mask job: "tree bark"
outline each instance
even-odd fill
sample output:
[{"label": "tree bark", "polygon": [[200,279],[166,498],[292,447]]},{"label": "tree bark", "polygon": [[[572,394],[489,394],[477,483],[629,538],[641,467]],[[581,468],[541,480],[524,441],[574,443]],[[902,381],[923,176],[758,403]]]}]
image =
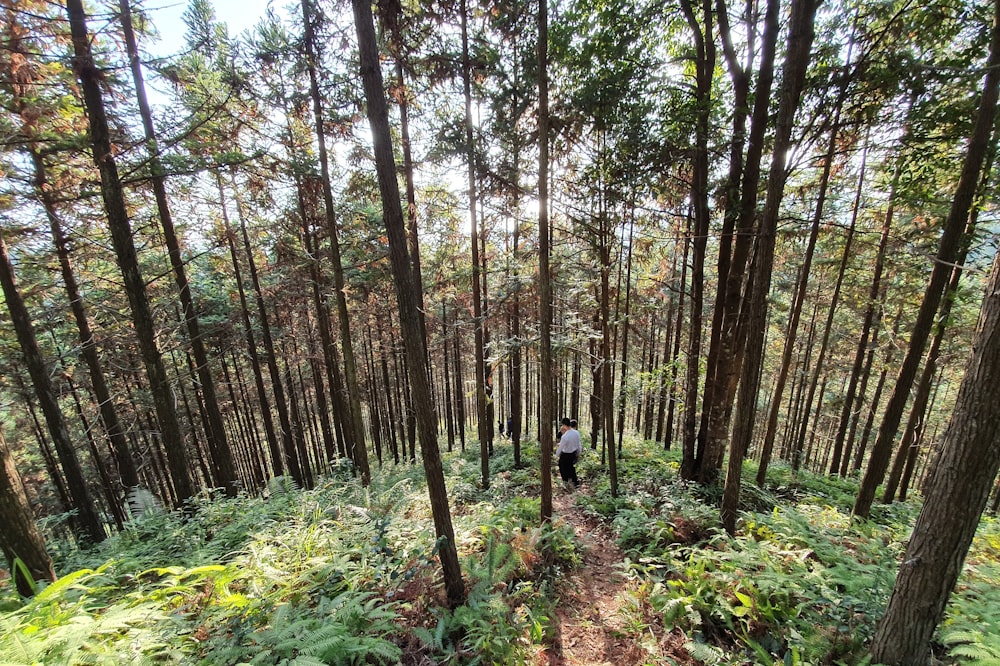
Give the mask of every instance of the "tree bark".
[{"label": "tree bark", "polygon": [[[2,432],[0,430],[0,527],[0,549],[4,553],[15,588],[22,597],[34,596],[36,582],[43,581],[55,582],[56,578],[51,558],[47,552],[44,540],[35,523],[25,490]],[[30,580],[24,575],[26,570]]]},{"label": "tree bark", "polygon": [[468,44],[468,10],[466,0],[462,0],[459,7],[461,27],[462,51],[462,80],[465,109],[465,146],[468,175],[469,216],[470,230],[473,317],[476,388],[477,430],[480,446],[481,484],[484,489],[489,488],[489,451],[491,444],[490,430],[492,421],[487,412],[487,376],[485,353],[482,271],[479,242],[480,238],[477,210],[478,202],[476,176],[476,164],[471,86],[472,75]]},{"label": "tree bark", "polygon": [[784,191],[787,153],[791,145],[791,133],[804,82],[814,35],[814,19],[819,0],[793,0],[789,22],[789,31],[771,163],[765,205],[760,224],[749,303],[748,339],[746,345],[749,352],[743,362],[735,423],[723,498],[721,516],[723,525],[730,535],[735,534],[743,461],[752,439],[764,352],[764,340],[767,327],[767,296],[770,289],[779,210]]},{"label": "tree bark", "polygon": [[304,44],[306,51],[306,62],[310,83],[310,95],[312,103],[322,178],[324,205],[327,224],[330,234],[330,249],[333,266],[334,287],[336,299],[346,394],[345,402],[349,412],[354,454],[352,458],[364,485],[368,485],[371,479],[365,437],[361,404],[361,390],[358,382],[356,360],[354,355],[349,313],[346,300],[345,281],[340,249],[339,232],[334,206],[330,175],[328,152],[326,147],[323,109],[316,68],[316,55],[314,19],[310,0],[302,0],[301,4],[305,29]]},{"label": "tree bark", "polygon": [[555,421],[553,410],[553,375],[554,371],[551,340],[552,312],[552,275],[550,266],[549,187],[549,135],[550,121],[549,114],[548,29],[548,0],[539,0],[537,18],[538,135],[539,153],[538,184],[538,252],[539,270],[537,279],[539,330],[539,435],[541,487],[541,522],[545,524],[552,520],[552,437],[551,430]]},{"label": "tree bark", "polygon": [[691,195],[694,218],[688,231],[688,252],[691,257],[691,287],[690,320],[688,330],[682,449],[681,477],[690,480],[696,476],[696,439],[697,413],[695,407],[698,403],[702,349],[704,300],[704,272],[711,213],[709,206],[709,161],[708,146],[712,101],[711,95],[716,55],[712,29],[712,2],[708,0],[702,3],[701,10],[704,26],[700,25],[690,0],[682,0],[680,4],[694,36],[696,52],[696,102],[698,106],[695,127],[695,149],[693,158]]},{"label": "tree bark", "polygon": [[[890,190],[888,207],[884,219],[863,321],[861,334],[856,351],[846,391],[834,444],[834,459],[829,473],[835,473],[838,462],[840,477],[846,477],[853,446],[853,437],[847,438],[849,423],[857,424],[857,416],[860,412],[864,397],[867,382],[863,381],[859,392],[857,383],[861,379],[870,337],[874,348],[878,327],[874,317],[880,307],[879,296],[881,289],[881,281],[887,244],[892,220],[895,187],[901,168],[897,165]],[[873,322],[876,324],[874,333]],[[854,406],[857,398],[857,407]]]},{"label": "tree bark", "polygon": [[106,538],[105,530],[90,493],[75,451],[44,360],[41,354],[30,315],[18,290],[3,232],[0,229],[0,284],[33,387],[44,417],[66,480],[67,490],[77,512],[81,530],[80,537],[85,541],[98,544]]},{"label": "tree bark", "polygon": [[[877,488],[883,479],[891,455],[892,445],[946,285],[959,252],[972,205],[980,180],[980,174],[987,155],[995,117],[1000,76],[1000,26],[994,18],[989,56],[986,66],[986,75],[973,132],[969,141],[959,180],[948,216],[945,222],[932,272],[910,336],[910,342],[882,420],[867,469],[852,511],[854,516],[868,517]],[[1000,2],[995,2],[995,11],[1000,12]]]},{"label": "tree bark", "polygon": [[376,167],[382,203],[384,224],[389,241],[389,251],[409,372],[423,463],[438,541],[438,555],[441,562],[449,605],[456,607],[465,601],[465,590],[458,559],[441,460],[436,438],[436,417],[428,377],[426,340],[421,337],[420,320],[416,305],[419,301],[420,285],[416,284],[407,247],[405,223],[401,206],[387,110],[371,7],[367,0],[352,0],[361,61],[361,71],[375,151]]},{"label": "tree bark", "polygon": [[[929,663],[931,639],[960,574],[1000,465],[1000,412],[996,408],[996,388],[1000,383],[1000,259],[995,258],[972,347],[951,420],[942,439],[940,456],[925,490],[924,504],[913,530],[884,616],[878,625],[871,650],[875,662],[894,666],[912,666]],[[990,62],[1000,46],[1000,31],[994,22]],[[995,22],[1000,16],[1000,2],[996,2]],[[994,64],[987,75],[988,82],[993,77]]]},{"label": "tree bark", "polygon": [[238,294],[240,302],[240,314],[249,358],[254,378],[259,408],[270,453],[272,473],[276,476],[284,475],[286,469],[274,426],[270,400],[266,390],[259,358],[259,352],[250,318],[249,304],[243,282],[238,253],[235,242],[235,233],[230,224],[221,176],[216,172],[216,183],[220,199],[220,206]]},{"label": "tree bark", "polygon": [[119,0],[120,16],[148,153],[152,187],[171,266],[173,271],[194,359],[199,389],[204,398],[202,404],[208,427],[206,433],[213,466],[214,479],[231,498],[239,491],[239,480],[235,470],[217,394],[202,336],[201,327],[195,306],[170,208],[167,200],[165,170],[161,162],[158,142],[146,94],[136,38],[133,28],[130,0]]},{"label": "tree bark", "polygon": [[82,0],[67,0],[66,6],[70,24],[74,51],[73,66],[81,85],[89,121],[94,161],[100,173],[102,198],[114,248],[132,313],[132,318],[146,370],[177,501],[182,502],[194,496],[195,488],[189,473],[189,463],[168,377],[156,339],[156,332],[145,288],[145,282],[139,270],[138,259],[117,167],[111,145],[109,128],[100,86],[101,77],[92,55]]}]

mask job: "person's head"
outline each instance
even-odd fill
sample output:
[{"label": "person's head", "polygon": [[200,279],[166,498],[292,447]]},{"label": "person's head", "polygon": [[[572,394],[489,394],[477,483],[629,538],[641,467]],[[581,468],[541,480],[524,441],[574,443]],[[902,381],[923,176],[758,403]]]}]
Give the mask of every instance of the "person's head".
[{"label": "person's head", "polygon": [[578,427],[578,421],[575,419],[571,419],[569,422],[569,427],[573,429],[577,429]]},{"label": "person's head", "polygon": [[560,428],[560,432],[564,432],[570,428],[571,421],[568,417],[561,419]]}]

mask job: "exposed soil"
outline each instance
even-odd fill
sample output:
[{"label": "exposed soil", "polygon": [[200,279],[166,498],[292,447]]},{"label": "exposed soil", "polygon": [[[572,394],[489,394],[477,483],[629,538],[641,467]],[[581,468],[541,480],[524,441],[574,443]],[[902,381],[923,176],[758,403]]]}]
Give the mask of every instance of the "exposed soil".
[{"label": "exposed soil", "polygon": [[[586,515],[574,500],[574,493],[560,488],[554,490],[553,505],[554,519],[563,521],[573,527],[582,551],[582,565],[568,574],[559,591],[560,600],[556,612],[557,633],[552,646],[542,657],[541,662],[553,666],[627,666],[656,663],[667,664],[696,664],[682,647],[685,638],[648,625],[639,617],[641,610],[634,607],[626,590],[626,579],[622,567],[625,557],[614,541],[611,531],[597,519]],[[657,645],[658,660],[639,644],[647,641]]]}]

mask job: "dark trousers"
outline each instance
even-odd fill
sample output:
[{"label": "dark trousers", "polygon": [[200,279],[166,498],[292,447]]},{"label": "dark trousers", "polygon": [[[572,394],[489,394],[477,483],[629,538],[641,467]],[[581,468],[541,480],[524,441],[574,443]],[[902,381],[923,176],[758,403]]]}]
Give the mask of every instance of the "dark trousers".
[{"label": "dark trousers", "polygon": [[577,488],[580,484],[578,479],[575,466],[578,455],[577,453],[559,453],[558,465],[563,482],[567,482],[572,481]]}]

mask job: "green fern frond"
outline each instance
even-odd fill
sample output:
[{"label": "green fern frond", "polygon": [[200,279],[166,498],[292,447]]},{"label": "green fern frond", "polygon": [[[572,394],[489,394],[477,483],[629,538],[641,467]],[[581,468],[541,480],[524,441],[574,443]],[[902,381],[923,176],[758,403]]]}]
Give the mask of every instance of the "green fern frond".
[{"label": "green fern frond", "polygon": [[267,483],[267,491],[273,497],[279,497],[288,496],[296,493],[299,489],[298,485],[292,477],[286,476],[277,476],[270,479]]},{"label": "green fern frond", "polygon": [[688,641],[684,643],[684,647],[693,659],[711,666],[722,663],[725,659],[725,653],[720,649],[705,643],[694,641]]}]

